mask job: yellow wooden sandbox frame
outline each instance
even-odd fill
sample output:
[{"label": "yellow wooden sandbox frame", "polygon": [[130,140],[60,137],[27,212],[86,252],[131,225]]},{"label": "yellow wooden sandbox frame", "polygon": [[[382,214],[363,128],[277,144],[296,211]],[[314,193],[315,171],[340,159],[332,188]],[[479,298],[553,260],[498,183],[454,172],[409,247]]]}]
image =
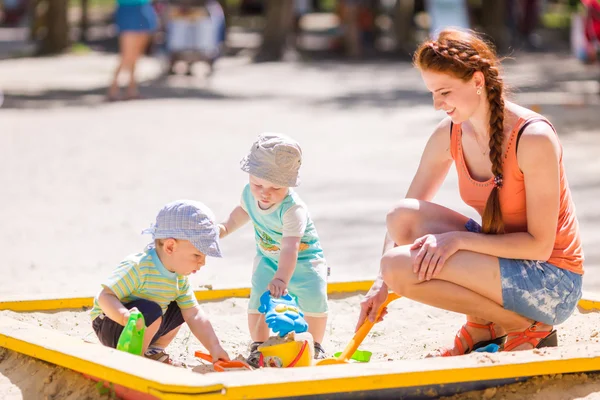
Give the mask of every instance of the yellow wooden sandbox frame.
[{"label": "yellow wooden sandbox frame", "polygon": [[[600,344],[587,344],[569,348],[568,352],[560,347],[532,352],[500,353],[488,354],[486,363],[473,357],[457,357],[359,364],[338,365],[285,369],[265,369],[252,372],[236,371],[204,375],[158,363],[99,345],[87,343],[81,339],[54,331],[40,328],[8,317],[0,317],[0,346],[33,357],[61,366],[110,383],[161,399],[211,399],[234,398],[254,399],[289,398],[337,398],[361,396],[387,396],[391,398],[425,398],[503,384],[541,375],[600,371]],[[46,298],[0,301],[0,310],[10,310],[19,312],[52,311],[90,307],[94,299],[90,297],[50,299]],[[249,296],[249,288],[196,291],[198,301],[206,301]],[[343,293],[364,292],[371,286],[371,281],[329,283],[329,293]],[[586,295],[578,304],[582,311],[600,311],[600,298]],[[539,356],[540,351],[546,354],[543,358]]]}]

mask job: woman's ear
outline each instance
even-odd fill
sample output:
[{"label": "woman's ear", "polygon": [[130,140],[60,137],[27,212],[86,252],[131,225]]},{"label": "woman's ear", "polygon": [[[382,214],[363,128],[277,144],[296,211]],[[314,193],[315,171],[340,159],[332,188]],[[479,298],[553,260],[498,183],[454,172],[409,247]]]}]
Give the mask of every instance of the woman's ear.
[{"label": "woman's ear", "polygon": [[481,88],[485,88],[485,78],[484,74],[480,71],[476,71],[473,75],[472,80],[473,84],[474,84],[476,89]]}]

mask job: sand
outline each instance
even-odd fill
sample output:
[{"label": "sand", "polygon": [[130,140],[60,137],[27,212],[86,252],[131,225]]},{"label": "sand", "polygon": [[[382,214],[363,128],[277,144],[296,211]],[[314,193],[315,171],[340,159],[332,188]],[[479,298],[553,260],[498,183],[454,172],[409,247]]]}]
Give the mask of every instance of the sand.
[{"label": "sand", "polygon": [[108,397],[102,394],[102,389],[97,389],[97,384],[70,370],[41,361],[4,349],[0,347],[0,398],[4,400],[38,399],[43,400],[86,400],[105,399]]},{"label": "sand", "polygon": [[[424,358],[431,350],[451,343],[453,336],[463,321],[460,315],[433,308],[405,299],[400,299],[390,304],[389,314],[383,322],[375,326],[360,348],[373,352],[371,363]],[[4,375],[4,380],[0,380],[0,398],[28,398],[28,393],[42,393],[53,399],[97,398],[99,394],[93,382],[86,381],[78,374],[6,351],[0,363],[0,376]],[[455,399],[503,398],[510,399],[527,398],[546,399],[595,398],[595,392],[600,391],[600,378],[580,374],[575,376],[555,377],[542,377],[531,381],[484,392],[477,392],[451,397]],[[225,348],[232,358],[247,355],[250,340],[246,326],[246,315],[247,299],[234,298],[218,301],[202,303],[201,307],[211,320]],[[44,328],[57,330],[66,334],[97,343],[87,312],[79,310],[74,311],[23,313],[1,311],[0,315],[6,316]],[[352,336],[362,294],[333,297],[330,302],[331,314],[324,346],[329,355],[342,350]],[[600,313],[582,314],[577,310],[570,319],[558,328],[560,345],[565,347],[585,343],[598,343],[600,339]],[[195,350],[205,350],[185,325],[167,351],[175,358],[184,362],[197,373],[213,373],[211,365],[194,357]]]}]

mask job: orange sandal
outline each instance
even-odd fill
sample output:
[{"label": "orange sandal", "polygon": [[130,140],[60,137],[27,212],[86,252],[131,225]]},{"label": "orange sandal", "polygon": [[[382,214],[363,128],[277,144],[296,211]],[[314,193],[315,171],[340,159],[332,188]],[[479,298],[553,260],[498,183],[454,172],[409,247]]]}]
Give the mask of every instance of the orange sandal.
[{"label": "orange sandal", "polygon": [[[502,348],[506,339],[506,335],[500,337],[496,337],[494,327],[494,323],[484,324],[479,324],[469,321],[467,321],[460,329],[454,340],[455,346],[459,351],[459,355],[463,355],[468,354],[477,349],[482,348],[491,344],[495,344]],[[472,337],[466,329],[466,326],[479,329],[488,329],[492,339],[473,343]],[[445,348],[440,351],[440,356],[445,357],[452,356],[451,349]],[[465,349],[460,339],[461,334],[467,343],[467,348]]]},{"label": "orange sandal", "polygon": [[533,348],[554,347],[558,346],[557,332],[556,330],[548,331],[536,331],[541,324],[540,322],[535,322],[525,330],[521,332],[508,333],[506,343],[504,346],[504,351],[510,351],[523,344],[527,343],[531,344]]}]

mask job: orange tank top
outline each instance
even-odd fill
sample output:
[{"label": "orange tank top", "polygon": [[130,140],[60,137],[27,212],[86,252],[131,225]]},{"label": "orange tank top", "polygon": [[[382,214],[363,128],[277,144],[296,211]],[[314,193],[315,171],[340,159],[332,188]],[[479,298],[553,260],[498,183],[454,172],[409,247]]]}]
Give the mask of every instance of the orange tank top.
[{"label": "orange tank top", "polygon": [[[524,176],[518,165],[516,147],[518,132],[528,120],[536,119],[550,123],[537,115],[531,118],[520,118],[511,133],[503,159],[503,186],[500,191],[500,204],[506,233],[527,231],[526,198]],[[559,212],[556,235],[553,251],[548,262],[556,266],[583,275],[583,263],[584,259],[579,230],[579,226],[575,213],[575,207],[572,199],[563,165],[562,146],[559,163],[560,173],[560,197]],[[472,178],[465,162],[462,146],[462,130],[460,124],[454,124],[451,133],[451,151],[457,170],[460,194],[463,201],[482,215],[489,195],[493,187],[493,178],[484,182],[479,182]]]}]

